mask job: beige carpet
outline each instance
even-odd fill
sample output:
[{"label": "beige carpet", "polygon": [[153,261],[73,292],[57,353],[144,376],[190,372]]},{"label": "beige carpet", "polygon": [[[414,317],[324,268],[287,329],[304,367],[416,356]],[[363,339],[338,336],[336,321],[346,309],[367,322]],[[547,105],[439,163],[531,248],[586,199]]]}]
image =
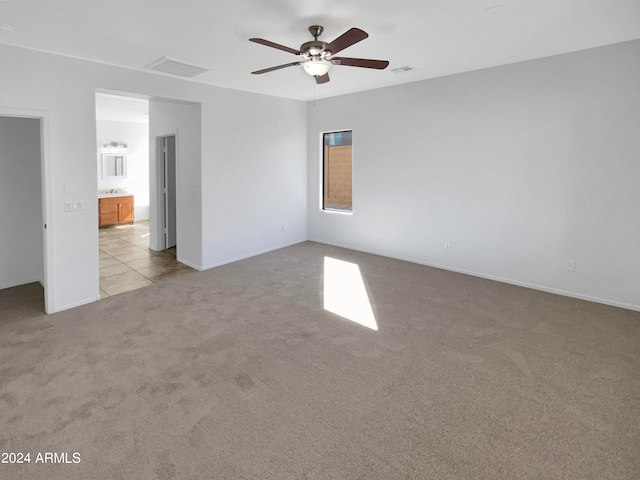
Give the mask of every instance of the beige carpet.
[{"label": "beige carpet", "polygon": [[[58,314],[44,316],[40,288],[25,286],[0,292],[0,452],[31,452],[32,464],[0,465],[1,479],[469,479],[640,479],[640,314],[376,256],[308,242],[204,272],[190,274]],[[367,287],[378,328],[377,332],[323,310],[323,257],[358,263]],[[37,453],[79,453],[80,464],[34,463]]]}]

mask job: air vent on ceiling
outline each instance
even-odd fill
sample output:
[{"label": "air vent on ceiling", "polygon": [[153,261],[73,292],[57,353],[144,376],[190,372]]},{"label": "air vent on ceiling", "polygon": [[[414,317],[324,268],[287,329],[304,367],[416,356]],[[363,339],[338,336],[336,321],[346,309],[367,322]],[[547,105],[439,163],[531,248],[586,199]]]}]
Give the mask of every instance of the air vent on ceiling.
[{"label": "air vent on ceiling", "polygon": [[208,71],[209,69],[179,61],[168,57],[162,57],[162,58],[146,66],[145,68],[182,77],[193,77]]},{"label": "air vent on ceiling", "polygon": [[404,66],[392,69],[391,71],[394,73],[401,74],[416,70],[418,70],[416,68],[410,65],[406,65]]}]

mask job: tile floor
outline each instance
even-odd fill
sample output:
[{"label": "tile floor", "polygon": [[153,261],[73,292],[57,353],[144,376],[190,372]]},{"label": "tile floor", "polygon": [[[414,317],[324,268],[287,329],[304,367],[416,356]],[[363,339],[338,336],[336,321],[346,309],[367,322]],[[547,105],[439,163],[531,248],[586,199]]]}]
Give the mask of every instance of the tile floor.
[{"label": "tile floor", "polygon": [[99,234],[99,250],[100,294],[103,298],[150,285],[174,276],[185,274],[196,270],[176,261],[176,247],[160,252],[156,252],[148,249],[149,241],[149,225],[147,220],[132,224],[100,229]]}]

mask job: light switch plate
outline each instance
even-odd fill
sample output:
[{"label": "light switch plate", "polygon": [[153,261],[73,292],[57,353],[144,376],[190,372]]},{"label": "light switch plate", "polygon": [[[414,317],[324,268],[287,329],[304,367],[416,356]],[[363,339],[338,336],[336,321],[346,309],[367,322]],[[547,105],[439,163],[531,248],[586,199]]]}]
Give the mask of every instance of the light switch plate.
[{"label": "light switch plate", "polygon": [[83,201],[65,201],[64,204],[64,211],[66,212],[79,211],[83,209]]}]

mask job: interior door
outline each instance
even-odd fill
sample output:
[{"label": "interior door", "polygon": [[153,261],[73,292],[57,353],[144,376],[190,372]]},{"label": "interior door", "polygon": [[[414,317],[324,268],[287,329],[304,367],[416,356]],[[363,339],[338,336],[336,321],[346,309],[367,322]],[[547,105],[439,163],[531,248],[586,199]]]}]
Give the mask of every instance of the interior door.
[{"label": "interior door", "polygon": [[165,245],[166,249],[174,247],[177,243],[176,206],[176,137],[172,135],[163,138],[164,178],[164,183],[163,187],[164,193],[164,223]]}]

